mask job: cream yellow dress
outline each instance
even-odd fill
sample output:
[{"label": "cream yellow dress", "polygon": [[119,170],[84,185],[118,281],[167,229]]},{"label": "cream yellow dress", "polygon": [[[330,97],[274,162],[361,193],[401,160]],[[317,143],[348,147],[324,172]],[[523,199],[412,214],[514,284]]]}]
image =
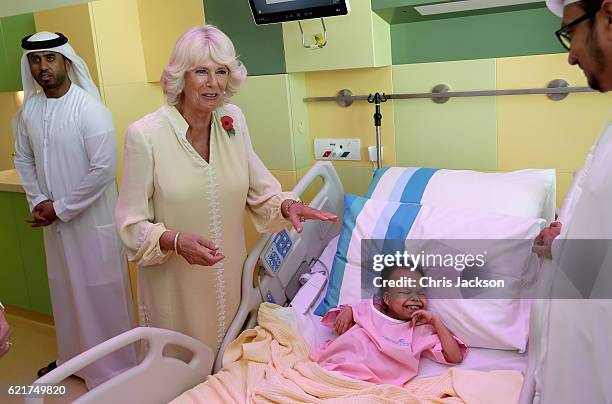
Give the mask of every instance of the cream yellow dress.
[{"label": "cream yellow dress", "polygon": [[[138,264],[138,294],[141,325],[175,330],[193,337],[207,344],[216,352],[240,303],[242,266],[246,256],[243,221],[246,206],[259,232],[279,231],[290,224],[281,216],[280,205],[287,198],[296,198],[292,193],[282,193],[280,184],[265,167],[253,150],[244,115],[236,105],[226,104],[212,112],[209,162],[205,161],[186,139],[188,124],[176,108],[167,105],[135,122],[128,129],[125,141],[123,178],[116,209],[116,218],[120,236],[128,251],[128,258]],[[167,230],[198,234],[214,242],[226,257],[213,267],[191,265],[182,257],[170,252],[161,252],[158,238]],[[225,116],[233,118],[235,134],[230,134],[223,129],[220,119]]]}]

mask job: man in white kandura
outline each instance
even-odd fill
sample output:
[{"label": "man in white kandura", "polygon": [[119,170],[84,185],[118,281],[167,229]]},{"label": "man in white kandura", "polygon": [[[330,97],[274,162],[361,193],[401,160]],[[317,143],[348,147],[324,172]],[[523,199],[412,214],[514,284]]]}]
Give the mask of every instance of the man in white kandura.
[{"label": "man in white kandura", "polygon": [[[612,125],[609,117],[602,117],[603,132],[589,153],[584,168],[576,177],[563,205],[559,220],[541,233],[534,242],[534,251],[553,261],[545,261],[542,269],[550,269],[551,276],[547,295],[550,299],[537,301],[537,319],[534,323],[541,331],[538,364],[535,369],[535,402],[548,404],[571,403],[612,403],[612,357],[609,350],[612,336]],[[563,18],[562,27],[555,33],[569,53],[569,63],[580,67],[584,72],[592,89],[604,92],[612,90],[612,0],[546,0],[551,11]]]},{"label": "man in white kandura", "polygon": [[[33,217],[29,223],[35,227],[43,226],[47,267],[58,346],[58,359],[39,371],[39,377],[80,353],[131,328],[133,323],[127,266],[116,231],[114,212],[117,194],[115,182],[117,161],[115,132],[110,112],[104,107],[84,61],[79,57],[62,34],[40,32],[22,39],[23,56],[21,66],[25,103],[14,119],[16,142],[15,166],[25,190]],[[127,348],[91,365],[77,375],[83,378],[90,389],[133,365],[136,357],[134,349]],[[43,91],[37,92],[36,82]]]}]

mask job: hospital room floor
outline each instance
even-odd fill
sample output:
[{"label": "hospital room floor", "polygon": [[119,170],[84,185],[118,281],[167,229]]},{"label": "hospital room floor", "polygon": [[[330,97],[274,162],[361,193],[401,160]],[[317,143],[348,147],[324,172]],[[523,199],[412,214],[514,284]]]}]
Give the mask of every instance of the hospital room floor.
[{"label": "hospital room floor", "polygon": [[[33,318],[7,313],[6,317],[11,327],[11,340],[13,344],[9,353],[0,359],[0,386],[7,387],[7,385],[30,385],[36,378],[36,371],[44,365],[56,359],[56,342],[54,325],[46,318]],[[46,399],[45,402],[56,403],[69,403],[87,391],[84,382],[76,377],[72,377],[61,383],[67,386],[67,396],[54,399]],[[9,397],[3,390],[0,394],[0,404],[9,403],[23,403],[23,397]]]}]

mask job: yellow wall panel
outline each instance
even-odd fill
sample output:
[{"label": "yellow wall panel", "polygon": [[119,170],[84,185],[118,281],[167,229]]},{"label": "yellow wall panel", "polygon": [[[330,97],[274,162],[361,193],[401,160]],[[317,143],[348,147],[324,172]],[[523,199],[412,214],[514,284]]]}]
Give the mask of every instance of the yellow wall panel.
[{"label": "yellow wall panel", "polygon": [[557,195],[557,207],[560,208],[563,204],[564,199],[566,195],[573,180],[573,173],[567,173],[557,172],[557,187],[556,191]]},{"label": "yellow wall panel", "polygon": [[118,179],[120,179],[122,170],[122,161],[124,138],[127,127],[133,122],[161,107],[163,103],[163,94],[159,85],[154,83],[135,83],[133,84],[128,84],[104,87],[104,91],[106,96],[106,104],[113,114],[119,151],[119,164]]},{"label": "yellow wall panel", "polygon": [[177,40],[190,28],[204,25],[204,9],[202,0],[177,0],[173,1],[161,0],[138,0],[138,6],[143,47],[146,66],[146,74],[149,82],[158,82],[164,67],[167,63]]},{"label": "yellow wall panel", "polygon": [[373,31],[374,61],[374,66],[384,66],[392,64],[391,35],[390,30],[390,25],[376,13],[372,13]]},{"label": "yellow wall panel", "polygon": [[0,92],[0,171],[14,168],[13,157],[12,153],[14,152],[14,137],[12,129],[12,118],[18,109],[15,98],[17,93],[4,92]]},{"label": "yellow wall panel", "polygon": [[[497,166],[497,138],[496,99],[492,97],[470,97],[466,98],[454,98],[443,104],[436,104],[430,99],[395,100],[395,116],[397,165],[401,166],[446,168],[455,169],[495,170]],[[443,83],[449,86],[452,91],[469,91],[495,88],[496,82],[496,67],[494,58],[477,60],[397,65],[393,66],[393,93],[428,93],[437,85]]]},{"label": "yellow wall panel", "polygon": [[[498,124],[499,170],[511,170],[525,168],[557,168],[559,172],[571,172],[582,167],[589,149],[599,134],[612,104],[612,96],[595,93],[572,94],[563,101],[553,102],[545,96],[523,96],[499,97],[497,104]],[[526,88],[544,88],[550,80],[560,78],[567,80],[571,86],[586,86],[586,81],[583,74],[578,67],[568,66],[566,54],[497,59],[497,85],[499,89]]]},{"label": "yellow wall panel", "polygon": [[[357,101],[347,108],[343,108],[332,102],[312,102],[307,104],[309,116],[311,143],[311,155],[314,160],[313,142],[315,138],[361,138],[361,161],[349,161],[333,162],[338,166],[370,166],[367,153],[367,147],[376,144],[373,116],[375,107],[365,101]],[[374,91],[392,93],[392,67],[342,70],[319,72],[310,72],[306,74],[307,97],[332,96],[342,89],[349,89],[356,95],[366,95]],[[384,164],[390,166],[395,165],[395,126],[393,101],[388,101],[381,106],[383,116],[382,127],[382,141],[384,149]]]},{"label": "yellow wall panel", "polygon": [[90,11],[88,4],[81,4],[72,6],[58,8],[34,13],[35,24],[38,31],[60,32],[67,36],[70,44],[76,52],[87,64],[92,78],[99,88],[100,83],[91,22]]},{"label": "yellow wall panel", "polygon": [[285,171],[271,170],[271,172],[276,178],[280,183],[283,191],[291,191],[295,186],[297,182],[296,173],[295,171]]},{"label": "yellow wall panel", "polygon": [[[300,197],[303,202],[307,204],[310,203],[321,189],[323,184],[322,178],[316,177],[318,178],[310,183],[312,184],[308,187],[306,189]],[[304,168],[297,170],[297,177],[298,183],[310,169],[312,167],[304,167]]]},{"label": "yellow wall panel", "polygon": [[134,308],[134,313],[139,313],[138,301],[137,278],[137,272],[138,268],[134,262],[128,262],[128,273],[130,281],[130,288],[132,295],[132,301]]},{"label": "yellow wall panel", "polygon": [[295,168],[300,169],[310,166],[311,159],[310,132],[307,104],[303,100],[307,94],[305,73],[293,73],[288,75],[289,94],[291,125],[293,140]]},{"label": "yellow wall panel", "polygon": [[140,29],[137,0],[99,0],[88,4],[93,21],[94,39],[98,57],[101,82],[101,86],[106,86],[131,83],[141,83],[147,81],[144,61],[144,54]]},{"label": "yellow wall panel", "polygon": [[289,171],[295,169],[294,151],[288,77],[285,73],[281,75],[249,76],[243,84],[238,93],[232,97],[230,102],[235,104],[241,108],[245,115],[251,139],[254,149],[267,167],[272,170]]},{"label": "yellow wall panel", "polygon": [[[561,205],[571,181],[573,171],[583,167],[588,151],[600,133],[607,119],[612,103],[612,94],[586,93],[588,94],[571,94],[564,101],[554,102],[543,96],[523,96],[499,97],[497,103],[498,129],[498,158],[500,170],[512,170],[526,168],[556,168],[558,181],[557,188],[557,203]],[[580,68],[567,64],[567,54],[532,56],[497,59],[497,89],[536,88],[546,87],[549,81],[560,78],[565,79],[572,86],[587,86],[586,80]]]},{"label": "yellow wall panel", "polygon": [[[339,16],[325,19],[328,43],[324,48],[315,50],[304,48],[299,27],[297,22],[283,23],[283,39],[287,72],[319,71],[323,70],[356,68],[380,66],[391,64],[390,40],[384,43],[384,38],[390,38],[389,34],[385,35],[380,29],[386,24],[386,31],[389,24],[373,14],[369,0],[351,1],[351,12],[346,16]],[[316,19],[302,21],[302,25],[306,38],[306,42],[310,43],[313,34],[323,32],[321,21]],[[378,32],[374,33],[375,22]],[[382,48],[375,51],[375,47]]]},{"label": "yellow wall panel", "polygon": [[343,185],[345,193],[361,196],[365,196],[374,174],[374,169],[372,166],[368,167],[336,167],[337,172]]}]

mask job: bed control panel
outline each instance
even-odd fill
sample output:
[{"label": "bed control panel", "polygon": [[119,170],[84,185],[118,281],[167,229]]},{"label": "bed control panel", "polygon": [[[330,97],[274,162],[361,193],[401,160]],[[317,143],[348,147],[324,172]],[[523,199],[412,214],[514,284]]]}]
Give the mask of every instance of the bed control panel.
[{"label": "bed control panel", "polygon": [[283,230],[275,235],[264,249],[261,257],[264,268],[271,275],[275,275],[279,270],[283,262],[284,258],[288,255],[293,243],[287,231]]},{"label": "bed control panel", "polygon": [[265,300],[266,302],[274,304],[277,304],[276,300],[272,294],[271,290],[266,293]]}]

